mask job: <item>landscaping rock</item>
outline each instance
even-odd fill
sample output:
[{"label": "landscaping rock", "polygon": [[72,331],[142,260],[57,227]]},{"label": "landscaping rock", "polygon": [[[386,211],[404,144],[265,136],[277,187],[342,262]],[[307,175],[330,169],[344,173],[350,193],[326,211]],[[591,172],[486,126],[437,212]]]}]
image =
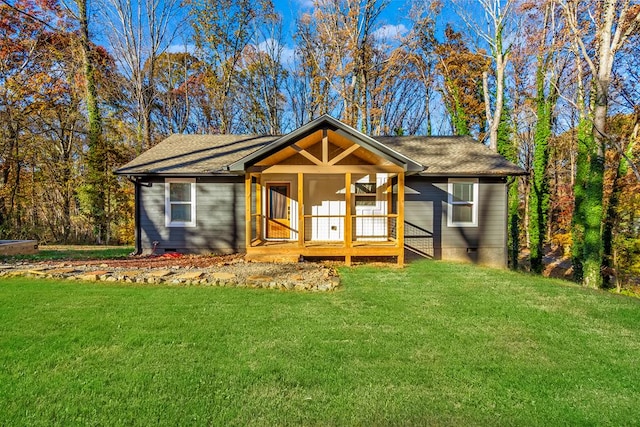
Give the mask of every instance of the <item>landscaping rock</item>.
[{"label": "landscaping rock", "polygon": [[177,280],[185,280],[190,281],[199,279],[204,276],[204,272],[198,271],[194,272],[190,272],[184,273],[176,277]]},{"label": "landscaping rock", "polygon": [[147,274],[153,278],[162,278],[170,275],[174,273],[169,270],[155,270],[157,271],[152,271],[148,273]]},{"label": "landscaping rock", "polygon": [[134,278],[141,274],[144,271],[142,270],[129,270],[131,271],[126,271],[119,273],[119,276],[125,278]]},{"label": "landscaping rock", "polygon": [[234,273],[224,272],[214,272],[212,275],[213,278],[219,280],[231,280],[236,278],[236,276]]},{"label": "landscaping rock", "polygon": [[121,260],[64,262],[60,263],[39,262],[35,263],[22,262],[0,263],[0,277],[26,276],[40,278],[49,278],[88,281],[102,281],[113,283],[160,284],[164,283],[181,286],[228,286],[303,291],[330,291],[339,286],[340,282],[335,269],[324,264],[306,262],[283,264],[247,262],[237,255],[219,257],[205,256],[187,256],[170,259],[159,257],[139,256]]},{"label": "landscaping rock", "polygon": [[46,271],[48,274],[54,276],[58,276],[71,274],[76,272],[78,271],[74,268],[57,268]]}]

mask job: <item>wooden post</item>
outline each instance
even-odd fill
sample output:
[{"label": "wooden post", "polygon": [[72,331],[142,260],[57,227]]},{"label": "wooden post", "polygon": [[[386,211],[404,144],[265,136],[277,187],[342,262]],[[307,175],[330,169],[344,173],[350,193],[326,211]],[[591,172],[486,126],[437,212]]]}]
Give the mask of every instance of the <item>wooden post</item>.
[{"label": "wooden post", "polygon": [[261,240],[263,240],[262,229],[262,192],[261,179],[261,175],[257,175],[256,178],[256,215],[257,213],[256,220],[256,237]]},{"label": "wooden post", "polygon": [[399,266],[404,266],[404,224],[405,192],[405,176],[403,171],[398,174],[398,192],[397,196],[398,212],[396,229],[397,239],[398,253],[398,257],[397,261]]},{"label": "wooden post", "polygon": [[298,192],[298,247],[304,247],[305,232],[304,207],[304,174],[299,171],[297,180]]},{"label": "wooden post", "polygon": [[251,246],[251,209],[251,174],[246,172],[245,177],[245,239],[246,251],[248,252]]},{"label": "wooden post", "polygon": [[329,161],[328,156],[328,133],[327,129],[323,129],[322,132],[322,163],[326,165],[327,165]]},{"label": "wooden post", "polygon": [[350,171],[345,174],[345,224],[344,228],[345,238],[345,264],[349,267],[351,264],[351,258],[352,236],[352,225],[351,202],[351,181],[352,177]]}]

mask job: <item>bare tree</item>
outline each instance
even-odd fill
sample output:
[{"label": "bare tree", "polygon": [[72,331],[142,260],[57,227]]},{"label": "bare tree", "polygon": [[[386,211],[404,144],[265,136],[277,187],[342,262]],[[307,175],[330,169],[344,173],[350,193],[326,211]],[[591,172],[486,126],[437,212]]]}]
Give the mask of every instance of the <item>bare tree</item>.
[{"label": "bare tree", "polygon": [[103,0],[102,14],[103,21],[108,29],[108,37],[112,50],[128,83],[127,93],[131,96],[135,106],[133,117],[137,125],[138,143],[137,151],[141,151],[151,147],[153,136],[152,110],[157,99],[157,90],[154,81],[159,58],[172,42],[180,26],[177,21],[180,4],[180,0],[141,0],[134,2],[127,0]]},{"label": "bare tree", "polygon": [[193,54],[186,52],[177,53],[166,52],[157,57],[154,81],[155,79],[158,100],[157,105],[157,115],[154,121],[156,129],[162,134],[190,132],[195,130],[192,109],[192,100],[198,96],[194,89],[196,77],[202,72],[202,63]]},{"label": "bare tree", "polygon": [[467,7],[469,2],[458,0],[457,3],[460,7],[460,16],[482,41],[488,46],[493,63],[495,76],[495,101],[491,103],[491,94],[489,86],[489,75],[487,71],[483,75],[483,86],[486,120],[488,125],[489,145],[492,150],[497,151],[498,131],[501,122],[504,103],[505,83],[505,73],[509,59],[509,45],[505,46],[505,39],[509,38],[509,32],[513,30],[509,25],[513,2],[512,0],[478,0],[472,3],[478,3],[483,11],[484,19],[479,22],[471,16],[473,7]]},{"label": "bare tree", "polygon": [[241,80],[244,90],[240,94],[240,101],[243,105],[242,114],[243,118],[242,122],[250,133],[277,135],[281,133],[284,110],[284,84],[287,74],[282,62],[284,49],[283,40],[282,21],[280,16],[274,15],[256,33],[255,40],[245,48],[242,60]]},{"label": "bare tree", "polygon": [[337,77],[337,68],[334,64],[337,55],[328,44],[321,41],[317,26],[315,17],[305,12],[297,21],[297,30],[295,36],[297,42],[296,61],[292,75],[291,86],[289,90],[294,111],[296,124],[298,126],[323,114],[331,112],[335,107],[336,101],[334,84]]},{"label": "bare tree", "polygon": [[380,14],[389,2],[385,0],[339,0],[323,1],[315,0],[313,14],[306,14],[298,22],[297,38],[301,40],[301,53],[304,70],[313,73],[311,90],[318,93],[324,103],[320,109],[321,115],[327,109],[330,91],[339,99],[338,112],[343,121],[366,132],[370,131],[370,89],[369,80],[379,64],[374,63],[376,41],[373,34],[375,25]]},{"label": "bare tree", "polygon": [[442,7],[440,1],[433,1],[429,2],[415,2],[410,12],[410,16],[413,22],[412,30],[406,37],[404,42],[409,52],[411,53],[407,59],[415,64],[419,78],[424,88],[424,105],[426,125],[426,135],[432,135],[432,117],[431,102],[434,94],[435,82],[435,70],[437,57],[434,53],[437,43],[435,33],[436,19]]},{"label": "bare tree", "polygon": [[211,104],[205,115],[209,131],[225,134],[233,132],[239,110],[235,102],[236,96],[241,89],[239,84],[241,69],[241,60],[246,48],[254,39],[255,32],[274,14],[272,0],[251,1],[247,0],[215,0],[211,1],[199,0],[188,0],[187,4],[191,5],[191,19],[194,30],[194,37],[198,50],[197,54],[207,67],[202,79],[203,85]]}]

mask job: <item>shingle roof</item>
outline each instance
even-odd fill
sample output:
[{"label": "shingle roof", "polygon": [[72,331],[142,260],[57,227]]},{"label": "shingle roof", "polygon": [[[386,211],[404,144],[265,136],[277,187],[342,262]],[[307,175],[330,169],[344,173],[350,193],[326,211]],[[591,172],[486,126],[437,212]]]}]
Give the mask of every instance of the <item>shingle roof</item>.
[{"label": "shingle roof", "polygon": [[[117,170],[116,174],[129,175],[146,175],[150,174],[169,175],[191,175],[222,173],[227,172],[227,166],[279,139],[278,136],[232,135],[172,135]],[[425,167],[423,175],[468,175],[472,176],[487,175],[501,176],[525,174],[523,170],[492,151],[484,145],[469,137],[451,137],[395,136],[397,137],[374,137],[374,139]]]},{"label": "shingle roof", "polygon": [[521,175],[526,173],[523,169],[510,162],[481,143],[468,136],[443,136],[435,137],[413,136],[401,136],[397,137],[373,137],[378,141],[423,165],[426,169],[420,174],[425,175]]},{"label": "shingle roof", "polygon": [[175,134],[170,136],[125,165],[116,170],[116,174],[131,175],[162,174],[170,175],[207,174],[225,171],[229,164],[278,139],[276,136],[236,135],[187,135]]}]

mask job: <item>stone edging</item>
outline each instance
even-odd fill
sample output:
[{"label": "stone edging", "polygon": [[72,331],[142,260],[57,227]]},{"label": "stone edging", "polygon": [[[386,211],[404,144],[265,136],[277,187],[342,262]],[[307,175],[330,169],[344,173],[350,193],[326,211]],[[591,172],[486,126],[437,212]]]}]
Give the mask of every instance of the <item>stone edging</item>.
[{"label": "stone edging", "polygon": [[224,269],[179,267],[144,269],[146,268],[111,268],[106,264],[95,266],[76,266],[65,264],[0,264],[0,278],[21,277],[60,279],[94,282],[98,281],[137,284],[157,284],[191,286],[213,286],[258,288],[288,290],[320,292],[332,291],[340,285],[340,279],[335,269],[318,264],[302,268],[298,267],[293,271],[288,271],[283,274],[250,274],[260,269],[254,267],[255,263],[249,263],[252,267],[246,276],[240,272],[224,271]]}]

